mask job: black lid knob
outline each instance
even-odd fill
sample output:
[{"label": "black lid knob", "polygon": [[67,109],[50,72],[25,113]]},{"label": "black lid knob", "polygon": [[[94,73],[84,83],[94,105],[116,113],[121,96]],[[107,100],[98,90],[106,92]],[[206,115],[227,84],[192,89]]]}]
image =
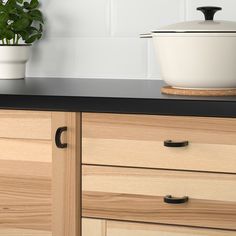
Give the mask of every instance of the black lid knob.
[{"label": "black lid knob", "polygon": [[213,20],[214,18],[215,13],[218,11],[222,10],[222,8],[220,7],[211,6],[208,6],[204,7],[198,7],[197,10],[202,11],[205,17],[205,20]]}]

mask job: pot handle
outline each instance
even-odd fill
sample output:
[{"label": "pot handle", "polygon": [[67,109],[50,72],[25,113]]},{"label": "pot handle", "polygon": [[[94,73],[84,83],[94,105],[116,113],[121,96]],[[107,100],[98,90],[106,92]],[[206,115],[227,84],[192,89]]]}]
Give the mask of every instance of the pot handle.
[{"label": "pot handle", "polygon": [[212,20],[210,21],[214,20],[214,16],[216,12],[222,10],[222,8],[220,7],[211,6],[208,6],[204,7],[199,7],[196,9],[200,11],[204,14],[206,22],[208,20]]},{"label": "pot handle", "polygon": [[148,33],[144,34],[140,34],[140,38],[152,38],[152,34]]}]

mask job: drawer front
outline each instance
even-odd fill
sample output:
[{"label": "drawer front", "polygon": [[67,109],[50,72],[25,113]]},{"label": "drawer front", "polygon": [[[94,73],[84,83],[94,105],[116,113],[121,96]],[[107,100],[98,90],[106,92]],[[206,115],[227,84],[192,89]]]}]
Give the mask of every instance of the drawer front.
[{"label": "drawer front", "polygon": [[165,226],[150,224],[146,224],[128,223],[124,222],[108,221],[107,224],[107,236],[162,236],[235,236],[236,232],[232,232],[223,230],[223,231],[219,230],[215,230],[196,228],[174,227],[176,226]]},{"label": "drawer front", "polygon": [[[189,172],[139,169],[131,168],[99,167],[93,166],[83,166],[83,216],[87,217],[104,218],[142,222],[159,223],[205,227],[207,227],[236,230],[236,175],[230,174],[220,174]],[[189,202],[182,204],[168,204],[164,202],[164,197],[168,195],[178,197],[189,196]]]},{"label": "drawer front", "polygon": [[198,228],[185,227],[167,226],[155,224],[143,224],[123,222],[117,221],[104,220],[84,218],[82,220],[82,236],[141,236],[235,236],[236,232],[223,230],[217,230]]},{"label": "drawer front", "polygon": [[[82,160],[84,164],[93,164],[119,166],[129,166],[155,168],[173,169],[194,170],[221,172],[229,172],[236,173],[236,119],[191,117],[177,117],[144,115],[130,115],[108,114],[101,114],[83,113],[83,147]],[[167,147],[163,145],[165,140],[180,141],[188,141],[190,145],[183,147]]]}]

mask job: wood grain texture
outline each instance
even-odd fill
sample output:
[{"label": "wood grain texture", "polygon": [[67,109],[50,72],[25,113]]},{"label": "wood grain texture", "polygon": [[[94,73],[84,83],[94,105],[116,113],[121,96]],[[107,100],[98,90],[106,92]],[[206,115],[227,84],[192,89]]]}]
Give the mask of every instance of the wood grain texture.
[{"label": "wood grain texture", "polygon": [[[72,113],[54,112],[52,115],[52,134],[54,134],[59,127],[65,126],[69,129],[64,134],[64,141],[68,143],[68,147],[65,149],[58,149],[53,142],[53,236],[81,236],[81,205],[80,172],[81,161],[80,158],[80,146],[81,141],[80,136],[81,124],[80,113]],[[54,135],[53,135],[52,139],[54,139]]]},{"label": "wood grain texture", "polygon": [[[18,172],[6,174],[0,173],[0,228],[4,227],[15,228],[33,229],[43,231],[41,230],[51,231],[51,178],[43,176],[26,175]],[[26,173],[27,173],[27,169],[24,169]],[[34,165],[38,165],[35,162]]]},{"label": "wood grain texture", "polygon": [[104,219],[121,220],[140,222],[158,223],[190,226],[207,227],[236,230],[236,202],[211,201],[207,200],[202,200],[190,198],[189,202],[182,204],[168,204],[163,202],[163,196],[152,196],[114,193],[92,192],[83,192],[83,198],[82,213],[83,217],[91,217]]},{"label": "wood grain texture", "polygon": [[137,115],[108,114],[96,113],[83,113],[83,137],[88,138],[116,139],[135,140],[163,141],[171,139],[176,140],[181,140],[186,139],[191,142],[219,144],[229,144],[236,145],[236,119],[232,118],[196,117],[178,116]]},{"label": "wood grain texture", "polygon": [[[219,172],[229,172],[236,173],[236,128],[236,119],[192,117],[177,117],[144,115],[130,115],[85,113],[83,116],[83,164],[90,164],[129,166],[171,169],[196,170]],[[169,148],[163,146],[164,140],[183,141],[187,140],[190,143],[188,147],[180,148]]]},{"label": "wood grain texture", "polygon": [[6,139],[0,138],[0,160],[16,160],[21,161],[42,162],[51,162],[52,160],[52,145],[50,140],[45,140],[13,139]]},{"label": "wood grain texture", "polygon": [[173,195],[177,197],[188,196],[195,199],[215,200],[222,201],[229,201],[236,202],[236,174],[222,174],[204,173],[184,171],[175,171],[155,170],[132,168],[105,167],[97,166],[84,166],[83,168],[83,183],[82,185],[83,191],[94,191],[116,193],[138,194],[158,196]]},{"label": "wood grain texture", "polygon": [[35,139],[50,140],[51,138],[51,112],[33,111],[28,111],[4,110],[0,110],[0,124],[1,122],[0,131],[0,137],[5,138],[16,138],[31,139]]},{"label": "wood grain texture", "polygon": [[0,236],[52,236],[52,232],[48,231],[31,230],[23,229],[16,229],[6,228],[4,229],[0,229]]},{"label": "wood grain texture", "polygon": [[82,236],[106,236],[106,221],[104,220],[100,220],[84,218],[82,220]]},{"label": "wood grain texture", "polygon": [[169,148],[164,146],[163,142],[157,141],[130,140],[110,139],[83,138],[83,164],[90,164],[135,167],[158,168],[169,169],[192,170],[236,173],[236,145],[210,144],[190,143],[188,147],[178,148]]},{"label": "wood grain texture", "polygon": [[52,157],[51,128],[51,112],[13,111],[0,110],[0,120],[1,124],[0,131],[0,236],[4,232],[5,234],[20,235],[49,235],[51,232],[52,196],[51,191],[52,167],[51,169]]},{"label": "wood grain texture", "polygon": [[34,177],[39,178],[41,177],[51,179],[52,175],[52,167],[51,163],[39,162],[19,161],[15,161],[9,160],[11,161],[4,160],[0,160],[0,175],[3,176],[10,176],[29,177]]},{"label": "wood grain texture", "polygon": [[156,224],[141,224],[124,222],[114,221],[107,221],[107,236],[235,236],[236,232],[223,230],[217,230],[209,229],[197,228],[169,226],[160,225]]}]

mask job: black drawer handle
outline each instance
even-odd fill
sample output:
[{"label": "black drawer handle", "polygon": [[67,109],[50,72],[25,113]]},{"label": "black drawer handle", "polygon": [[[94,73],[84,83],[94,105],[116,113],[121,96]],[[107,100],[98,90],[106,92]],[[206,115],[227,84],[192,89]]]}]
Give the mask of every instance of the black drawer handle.
[{"label": "black drawer handle", "polygon": [[164,202],[170,204],[182,204],[188,202],[189,198],[186,196],[185,196],[181,198],[177,198],[170,196],[172,195],[168,195],[164,197]]},{"label": "black drawer handle", "polygon": [[62,149],[67,148],[67,143],[62,143],[61,140],[61,134],[65,131],[67,131],[67,127],[61,127],[57,129],[55,136],[55,142],[57,147]]},{"label": "black drawer handle", "polygon": [[185,147],[189,145],[189,142],[188,141],[176,142],[175,142],[171,140],[167,140],[165,141],[164,142],[164,146],[169,147]]}]

